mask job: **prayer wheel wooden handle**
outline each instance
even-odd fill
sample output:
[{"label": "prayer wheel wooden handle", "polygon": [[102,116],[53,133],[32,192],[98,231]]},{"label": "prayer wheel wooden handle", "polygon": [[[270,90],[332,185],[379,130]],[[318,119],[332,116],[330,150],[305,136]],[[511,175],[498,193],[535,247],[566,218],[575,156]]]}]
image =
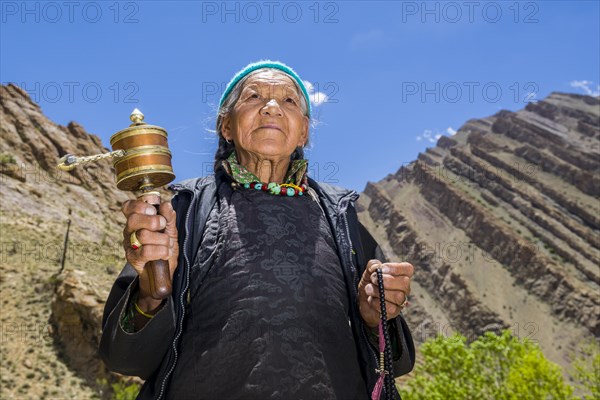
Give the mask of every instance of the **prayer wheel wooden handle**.
[{"label": "prayer wheel wooden handle", "polygon": [[151,295],[153,299],[161,300],[171,295],[172,291],[172,287],[168,261],[164,260],[154,260],[156,261],[151,261],[146,264],[145,268],[148,268],[148,270],[151,288]]},{"label": "prayer wheel wooden handle", "polygon": [[[148,272],[150,283],[151,293],[152,299],[161,300],[172,294],[172,285],[168,261],[160,259],[160,260],[149,261],[145,266]],[[158,214],[160,203],[160,196],[157,191],[147,194],[142,194],[141,199],[145,202],[152,205],[156,208]]]}]

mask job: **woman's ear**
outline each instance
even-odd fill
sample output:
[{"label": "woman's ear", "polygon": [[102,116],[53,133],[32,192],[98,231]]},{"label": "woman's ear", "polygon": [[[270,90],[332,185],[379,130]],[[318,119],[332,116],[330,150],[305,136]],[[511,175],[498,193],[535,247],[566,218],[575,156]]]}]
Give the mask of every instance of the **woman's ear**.
[{"label": "woman's ear", "polygon": [[309,133],[309,126],[310,120],[308,116],[304,116],[303,130],[300,138],[299,147],[304,147],[308,141]]},{"label": "woman's ear", "polygon": [[229,115],[230,114],[228,114],[223,117],[222,121],[221,130],[222,135],[225,140],[231,141],[231,125],[230,127],[231,119]]}]

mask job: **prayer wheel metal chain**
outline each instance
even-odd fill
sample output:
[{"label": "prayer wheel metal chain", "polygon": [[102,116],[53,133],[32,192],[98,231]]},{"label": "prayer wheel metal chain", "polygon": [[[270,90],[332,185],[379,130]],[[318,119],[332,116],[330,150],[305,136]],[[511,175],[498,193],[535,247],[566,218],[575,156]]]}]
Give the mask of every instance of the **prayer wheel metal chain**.
[{"label": "prayer wheel metal chain", "polygon": [[69,154],[62,157],[59,161],[58,168],[65,171],[69,171],[73,169],[78,165],[90,163],[98,161],[103,159],[114,158],[119,158],[125,156],[126,152],[122,149],[114,151],[107,153],[103,153],[90,156],[76,156]]}]

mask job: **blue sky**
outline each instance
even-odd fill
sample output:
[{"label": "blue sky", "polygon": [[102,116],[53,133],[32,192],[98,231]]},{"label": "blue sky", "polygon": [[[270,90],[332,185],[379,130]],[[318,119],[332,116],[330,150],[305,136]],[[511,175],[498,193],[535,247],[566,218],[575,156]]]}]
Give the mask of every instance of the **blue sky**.
[{"label": "blue sky", "polygon": [[311,147],[307,152],[311,174],[315,179],[362,191],[367,181],[377,181],[412,160],[427,147],[433,147],[438,135],[450,135],[469,119],[489,116],[501,109],[516,110],[555,91],[598,94],[600,63],[600,9],[597,1],[507,1],[441,2],[381,1],[304,2],[292,1],[223,2],[173,1],[41,2],[1,1],[0,78],[3,84],[13,82],[31,92],[49,118],[63,126],[74,119],[89,132],[100,136],[108,148],[110,135],[127,126],[129,113],[137,106],[146,114],[147,122],[167,128],[177,180],[204,175],[210,171],[216,144],[214,129],[216,107],[224,84],[242,67],[261,58],[285,61],[313,85],[317,126],[311,131]]}]

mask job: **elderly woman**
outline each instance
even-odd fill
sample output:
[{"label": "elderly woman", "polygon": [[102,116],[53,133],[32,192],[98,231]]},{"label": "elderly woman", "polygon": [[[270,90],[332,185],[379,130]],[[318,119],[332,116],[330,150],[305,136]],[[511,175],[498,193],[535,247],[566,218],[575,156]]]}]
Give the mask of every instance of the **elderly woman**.
[{"label": "elderly woman", "polygon": [[[312,180],[308,175],[303,149],[309,141],[310,99],[303,81],[291,68],[280,62],[263,61],[249,65],[234,76],[222,96],[217,121],[219,140],[213,175],[170,186],[176,193],[171,202],[163,202],[158,210],[141,201],[127,201],[122,208],[127,220],[124,233],[127,264],[113,286],[105,307],[100,353],[108,368],[121,374],[138,376],[146,380],[138,399],[338,399],[399,398],[392,378],[408,373],[414,365],[414,344],[401,312],[409,295],[413,266],[405,262],[380,262],[376,242],[358,220],[354,206],[358,193]],[[172,295],[161,301],[151,297],[151,277],[145,266],[149,260],[168,259],[173,289]],[[384,352],[389,363],[379,364],[384,335],[389,345]],[[380,323],[382,313],[388,320]]]}]

